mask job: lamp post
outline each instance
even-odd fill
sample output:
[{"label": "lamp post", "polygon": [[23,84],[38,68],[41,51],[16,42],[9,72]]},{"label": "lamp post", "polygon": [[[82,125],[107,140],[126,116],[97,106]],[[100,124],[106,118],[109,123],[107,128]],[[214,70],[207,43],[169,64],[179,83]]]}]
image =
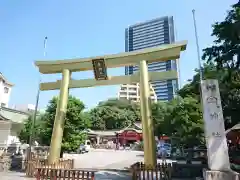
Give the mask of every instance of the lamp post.
[{"label": "lamp post", "polygon": [[197,27],[196,22],[195,14],[195,10],[193,8],[192,12],[194,25],[195,35],[196,45],[197,49],[198,63],[199,69],[200,73],[199,71],[200,77],[200,81],[204,80],[203,79],[203,70],[201,61],[200,52],[198,37]]},{"label": "lamp post", "polygon": [[[29,140],[29,146],[30,150],[29,153],[31,159],[31,152],[34,138],[35,134],[35,129],[34,129],[36,121],[38,111],[38,107],[40,94],[40,89],[41,77],[40,77],[38,85],[38,89],[36,99],[35,108],[33,118],[31,125],[31,129],[30,133],[31,132]],[[49,38],[45,37],[44,40],[44,52],[43,54],[45,58],[46,55],[46,47],[47,39]]]}]

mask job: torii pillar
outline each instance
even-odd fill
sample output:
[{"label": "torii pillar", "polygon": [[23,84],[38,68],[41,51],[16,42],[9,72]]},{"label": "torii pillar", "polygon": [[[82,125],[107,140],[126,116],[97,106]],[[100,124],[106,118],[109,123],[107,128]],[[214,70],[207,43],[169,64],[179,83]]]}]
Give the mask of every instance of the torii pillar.
[{"label": "torii pillar", "polygon": [[141,119],[143,126],[144,154],[144,163],[155,167],[157,162],[156,155],[156,144],[154,136],[153,124],[151,108],[151,103],[150,92],[149,81],[148,66],[146,61],[142,60],[141,62],[140,60],[140,68],[139,66],[140,74],[140,99],[141,109],[140,107],[141,113]]},{"label": "torii pillar", "polygon": [[62,141],[63,133],[64,129],[65,119],[67,109],[68,97],[69,85],[71,73],[70,72],[68,69],[64,69],[62,72],[62,79],[60,89],[60,96],[59,96],[57,105],[56,112],[53,129],[51,140],[50,149],[48,160],[48,163],[51,164],[57,163],[60,157]]}]

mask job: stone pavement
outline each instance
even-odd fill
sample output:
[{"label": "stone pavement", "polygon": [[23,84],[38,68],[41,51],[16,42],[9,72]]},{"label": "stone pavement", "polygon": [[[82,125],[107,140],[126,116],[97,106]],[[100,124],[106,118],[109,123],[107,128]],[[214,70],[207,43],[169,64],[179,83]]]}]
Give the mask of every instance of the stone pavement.
[{"label": "stone pavement", "polygon": [[[132,179],[130,175],[122,172],[104,171],[100,171],[96,173],[96,180],[130,180]],[[26,177],[24,173],[12,172],[4,173],[0,172],[0,180],[36,180],[36,178],[32,178]],[[181,179],[175,179],[175,178],[172,180],[183,180]],[[191,179],[183,179],[186,180],[193,180]]]},{"label": "stone pavement", "polygon": [[[129,168],[133,163],[138,162],[144,161],[143,154],[143,152],[139,151],[130,151],[126,150],[126,151],[122,150],[118,151],[112,150],[95,150],[93,151],[88,153],[82,154],[67,154],[63,157],[68,158],[76,160],[74,166],[77,168],[88,168],[99,169],[103,170],[104,169],[123,170]],[[167,162],[171,163],[173,161],[171,160],[167,160]],[[158,160],[159,163],[162,160]]]},{"label": "stone pavement", "polygon": [[[100,171],[96,173],[96,175],[95,179],[98,180],[127,180],[131,180],[131,178],[129,174],[123,173],[114,172],[106,171]],[[37,178],[32,178],[26,177],[24,173],[14,172],[6,172],[4,173],[0,172],[0,179],[3,180],[34,180]]]},{"label": "stone pavement", "polygon": [[0,179],[3,180],[33,180],[36,178],[27,178],[24,173],[14,172],[0,172]]}]

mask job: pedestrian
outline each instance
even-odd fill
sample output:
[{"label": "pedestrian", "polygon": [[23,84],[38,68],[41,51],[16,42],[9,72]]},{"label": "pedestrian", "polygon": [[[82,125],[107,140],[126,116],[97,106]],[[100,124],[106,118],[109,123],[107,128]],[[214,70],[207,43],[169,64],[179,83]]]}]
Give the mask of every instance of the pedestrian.
[{"label": "pedestrian", "polygon": [[162,163],[166,163],[167,152],[166,148],[162,145],[161,146],[161,151]]},{"label": "pedestrian", "polygon": [[166,159],[167,153],[165,148],[162,153],[162,162],[165,163],[166,163]]}]

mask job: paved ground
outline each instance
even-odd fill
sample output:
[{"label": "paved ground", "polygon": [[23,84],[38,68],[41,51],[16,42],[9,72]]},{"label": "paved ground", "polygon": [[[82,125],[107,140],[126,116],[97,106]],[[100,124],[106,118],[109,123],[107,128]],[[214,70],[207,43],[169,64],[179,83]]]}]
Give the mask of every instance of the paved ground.
[{"label": "paved ground", "polygon": [[[74,155],[76,154],[70,155],[65,155],[66,158],[75,159],[75,167],[78,168],[88,168],[90,167],[96,169],[112,169],[123,170],[129,168],[133,163],[142,161],[144,160],[143,156],[143,152],[137,151],[125,151],[105,150],[94,150],[94,151],[87,153],[79,155]],[[172,160],[167,160],[167,162],[172,162]],[[162,160],[158,160],[159,163]]]},{"label": "paved ground", "polygon": [[[96,173],[96,180],[131,180],[131,178],[128,174],[120,172],[103,171],[100,171]],[[0,179],[3,180],[36,180],[36,178],[30,178],[26,177],[24,173],[13,172],[5,173],[1,173],[0,171]]]},{"label": "paved ground", "polygon": [[[75,160],[75,168],[92,168],[98,170],[97,174],[96,175],[96,180],[110,180],[108,179],[117,180],[130,180],[131,178],[129,173],[123,172],[122,171],[122,170],[126,170],[128,168],[134,163],[139,161],[143,161],[143,152],[133,151],[126,151],[104,150],[95,150],[93,151],[88,153],[82,154],[68,154],[64,155],[66,159],[67,158],[70,158]],[[26,178],[23,173],[9,172],[11,173],[0,173],[0,180],[30,180],[35,178]],[[168,160],[169,163],[172,160]]]}]

